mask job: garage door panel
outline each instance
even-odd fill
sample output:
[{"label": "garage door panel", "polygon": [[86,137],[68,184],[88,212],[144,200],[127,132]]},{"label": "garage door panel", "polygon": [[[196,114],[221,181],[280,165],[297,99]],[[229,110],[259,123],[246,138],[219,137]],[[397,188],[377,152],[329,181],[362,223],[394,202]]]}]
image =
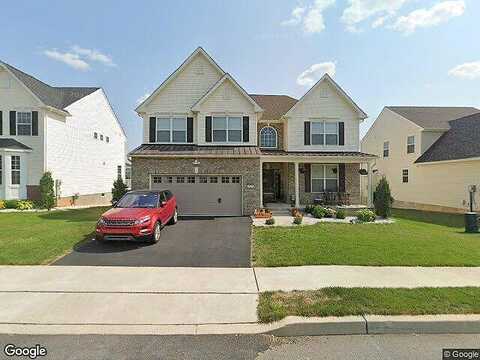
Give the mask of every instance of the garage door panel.
[{"label": "garage door panel", "polygon": [[[180,215],[202,215],[206,216],[219,215],[242,215],[241,186],[241,177],[234,175],[209,175],[205,180],[205,176],[193,175],[184,175],[180,176],[172,175],[153,175],[151,183],[152,189],[170,189],[176,197]],[[194,177],[194,183],[187,181],[189,177]],[[167,182],[168,177],[172,177],[172,183]],[[177,182],[183,178],[184,182]]]}]

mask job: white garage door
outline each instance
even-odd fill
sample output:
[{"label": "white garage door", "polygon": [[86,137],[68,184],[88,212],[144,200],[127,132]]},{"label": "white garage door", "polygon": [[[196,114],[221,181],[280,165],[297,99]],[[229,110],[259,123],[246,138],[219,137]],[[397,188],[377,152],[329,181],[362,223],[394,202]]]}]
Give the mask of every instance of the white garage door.
[{"label": "white garage door", "polygon": [[241,176],[237,175],[192,175],[151,175],[151,179],[150,183],[152,189],[169,189],[176,197],[180,215],[223,216],[242,216],[242,205]]}]

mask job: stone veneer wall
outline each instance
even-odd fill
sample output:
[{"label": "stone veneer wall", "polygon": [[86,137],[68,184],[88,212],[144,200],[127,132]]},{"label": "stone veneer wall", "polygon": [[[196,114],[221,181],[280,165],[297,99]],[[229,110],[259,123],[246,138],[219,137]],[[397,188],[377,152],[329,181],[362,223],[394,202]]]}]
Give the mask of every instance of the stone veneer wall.
[{"label": "stone veneer wall", "polygon": [[[255,208],[258,208],[260,204],[260,188],[259,184],[260,158],[198,158],[199,165],[193,165],[194,158],[142,158],[132,157],[132,189],[136,190],[141,189],[148,189],[150,186],[150,174],[194,174],[199,175],[206,174],[226,174],[242,175],[243,209],[243,215],[249,215],[253,214]],[[195,167],[198,167],[198,173],[195,173]]]},{"label": "stone veneer wall", "polygon": [[[360,175],[358,172],[360,168],[360,163],[347,163],[345,167],[345,184],[346,192],[350,194],[350,200],[351,204],[361,204],[360,195]],[[301,173],[299,175],[300,201],[301,205],[311,204],[316,196],[316,193],[305,193],[305,175]],[[294,174],[294,163],[288,163],[288,199],[295,195],[295,190],[294,183],[295,179]]]},{"label": "stone veneer wall", "polygon": [[274,123],[262,122],[258,122],[257,125],[257,139],[259,147],[260,145],[260,131],[263,127],[268,126],[275,128],[277,131],[277,150],[283,150],[284,136],[284,124],[282,123]]}]

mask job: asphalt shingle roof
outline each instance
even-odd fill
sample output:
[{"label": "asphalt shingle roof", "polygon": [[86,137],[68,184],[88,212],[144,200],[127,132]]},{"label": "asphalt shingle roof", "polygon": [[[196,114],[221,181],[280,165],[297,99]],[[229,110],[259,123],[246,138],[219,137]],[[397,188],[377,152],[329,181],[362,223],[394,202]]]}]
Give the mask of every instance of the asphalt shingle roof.
[{"label": "asphalt shingle roof", "polygon": [[480,157],[480,113],[472,115],[455,120],[449,122],[450,129],[443,134],[439,139],[416,160],[416,163],[432,162],[439,161],[464,159]]},{"label": "asphalt shingle roof", "polygon": [[0,149],[11,149],[28,150],[32,150],[31,148],[21,143],[14,139],[8,138],[0,138]]},{"label": "asphalt shingle roof", "polygon": [[262,120],[278,120],[292,108],[299,100],[286,95],[269,95],[249,94],[254,100],[264,111],[262,116]]},{"label": "asphalt shingle roof", "polygon": [[65,110],[66,107],[101,88],[98,87],[53,87],[18,69],[4,62],[0,62],[3,65],[9,69],[15,76],[21,82],[46,105],[61,110]]},{"label": "asphalt shingle roof", "polygon": [[406,106],[387,106],[388,109],[398,114],[411,121],[422,128],[434,130],[435,129],[449,129],[449,121],[457,119],[480,112],[480,109],[472,107],[428,107]]}]

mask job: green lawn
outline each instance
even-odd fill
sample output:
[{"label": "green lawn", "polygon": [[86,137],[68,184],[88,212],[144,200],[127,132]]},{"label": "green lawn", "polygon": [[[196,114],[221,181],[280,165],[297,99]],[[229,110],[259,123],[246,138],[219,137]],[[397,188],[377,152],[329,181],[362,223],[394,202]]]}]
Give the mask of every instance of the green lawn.
[{"label": "green lawn", "polygon": [[253,262],[255,266],[282,266],[340,264],[344,265],[439,266],[480,266],[480,234],[464,234],[463,215],[456,215],[424,212],[409,210],[394,210],[394,217],[397,221],[393,224],[334,224],[322,223],[314,225],[285,228],[254,228]]},{"label": "green lawn", "polygon": [[410,289],[396,288],[392,289],[382,288],[328,288],[312,291],[276,292],[267,292],[260,295],[259,303],[257,309],[258,316],[261,322],[268,322],[277,321],[287,316],[321,317],[332,316],[363,315],[371,314],[382,315],[414,315],[437,314],[480,314],[480,288],[463,287],[465,288],[420,288]]},{"label": "green lawn", "polygon": [[0,265],[12,264],[16,265],[39,264],[45,264],[68,252],[75,244],[84,240],[92,235],[97,219],[108,208],[102,207],[72,210],[63,210],[47,212],[26,212],[6,213],[0,212]]}]

